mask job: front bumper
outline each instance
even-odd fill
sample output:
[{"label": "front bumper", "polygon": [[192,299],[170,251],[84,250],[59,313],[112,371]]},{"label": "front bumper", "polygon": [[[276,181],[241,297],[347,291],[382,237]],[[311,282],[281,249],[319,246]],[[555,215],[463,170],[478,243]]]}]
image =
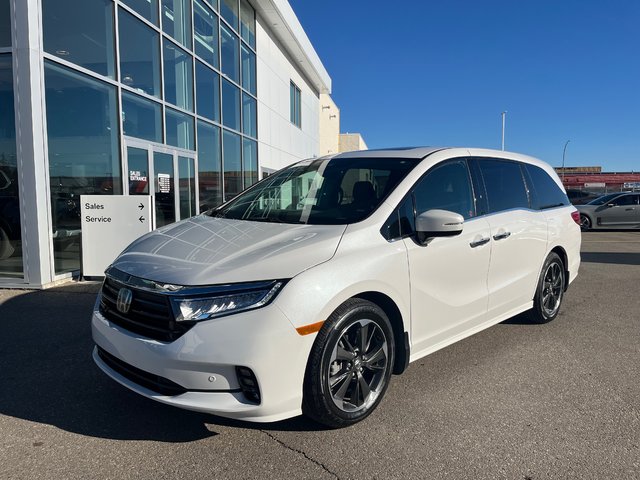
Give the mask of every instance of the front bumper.
[{"label": "front bumper", "polygon": [[[187,409],[215,414],[220,416],[262,422],[273,422],[301,414],[302,389],[307,360],[315,335],[301,336],[275,303],[263,308],[198,323],[178,339],[169,344],[140,336],[111,323],[100,312],[96,301],[92,319],[92,335],[97,346],[93,354],[94,361],[109,376],[126,387],[148,398],[167,404]],[[98,347],[116,359],[136,369],[168,380],[181,387],[184,392],[174,395],[163,394],[131,379],[110,366],[98,353]],[[241,391],[236,372],[237,366],[250,368],[255,374],[261,395],[260,404],[250,403]]]}]

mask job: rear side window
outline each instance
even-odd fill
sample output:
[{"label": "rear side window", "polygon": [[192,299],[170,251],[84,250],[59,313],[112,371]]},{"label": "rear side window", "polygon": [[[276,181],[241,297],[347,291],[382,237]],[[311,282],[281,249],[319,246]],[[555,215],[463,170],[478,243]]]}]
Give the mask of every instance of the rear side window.
[{"label": "rear side window", "polygon": [[520,164],[516,162],[496,159],[480,159],[478,163],[484,181],[487,197],[489,213],[494,213],[506,210],[518,208],[530,208],[528,194],[524,182]]},{"label": "rear side window", "polygon": [[570,201],[565,193],[555,181],[542,168],[526,163],[525,168],[528,174],[530,186],[530,190],[532,203],[532,208],[540,210],[550,208],[569,205]]},{"label": "rear side window", "polygon": [[638,203],[638,196],[636,195],[625,195],[618,197],[609,203],[618,206],[633,205],[637,205]]}]

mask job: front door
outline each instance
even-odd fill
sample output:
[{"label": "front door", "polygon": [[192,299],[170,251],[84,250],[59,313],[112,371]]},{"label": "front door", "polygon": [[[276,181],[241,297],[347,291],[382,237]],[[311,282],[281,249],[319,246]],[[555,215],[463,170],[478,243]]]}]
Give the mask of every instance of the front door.
[{"label": "front door", "polygon": [[195,152],[189,151],[129,138],[125,138],[125,151],[124,174],[126,179],[125,186],[125,194],[132,195],[152,195],[154,199],[154,229],[182,219],[188,218],[199,213],[197,198],[197,158]]}]

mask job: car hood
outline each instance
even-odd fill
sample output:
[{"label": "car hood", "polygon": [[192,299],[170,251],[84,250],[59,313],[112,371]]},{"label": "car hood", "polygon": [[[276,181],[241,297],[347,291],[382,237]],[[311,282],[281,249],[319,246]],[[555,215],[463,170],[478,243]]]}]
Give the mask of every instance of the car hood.
[{"label": "car hood", "polygon": [[133,276],[169,284],[193,286],[291,278],[303,271],[331,259],[347,226],[341,225],[296,225],[234,220],[200,215],[159,229],[143,236],[131,244],[113,263],[114,267]]}]

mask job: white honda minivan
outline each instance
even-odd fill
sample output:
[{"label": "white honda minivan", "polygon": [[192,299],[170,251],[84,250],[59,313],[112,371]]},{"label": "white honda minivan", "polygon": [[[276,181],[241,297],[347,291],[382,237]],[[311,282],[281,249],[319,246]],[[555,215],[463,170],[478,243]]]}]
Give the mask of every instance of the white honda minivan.
[{"label": "white honda minivan", "polygon": [[93,315],[94,360],[106,374],[130,389],[159,402],[222,416],[262,422],[276,421],[303,413],[330,427],[346,426],[364,419],[380,404],[392,375],[402,373],[410,362],[520,313],[528,312],[533,322],[545,323],[557,317],[567,287],[576,277],[580,263],[580,220],[552,167],[538,159],[502,151],[456,148],[411,148],[347,153],[302,161],[273,174],[220,207],[149,233],[131,244],[108,269]]}]

